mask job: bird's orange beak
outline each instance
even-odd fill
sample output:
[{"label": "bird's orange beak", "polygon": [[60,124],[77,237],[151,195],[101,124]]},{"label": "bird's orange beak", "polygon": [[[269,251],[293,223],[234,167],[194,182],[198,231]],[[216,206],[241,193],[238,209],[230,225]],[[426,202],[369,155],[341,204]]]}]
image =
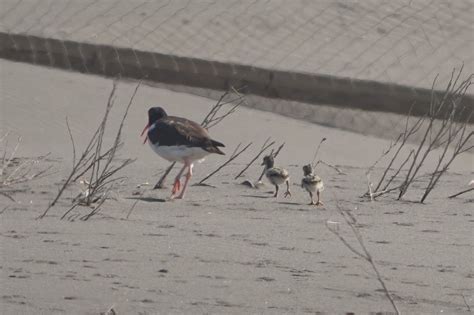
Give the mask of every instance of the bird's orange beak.
[{"label": "bird's orange beak", "polygon": [[[148,123],[143,130],[140,136],[141,138],[145,132],[149,129],[150,125]],[[143,143],[144,144],[147,142],[148,136],[146,135],[144,140]]]}]

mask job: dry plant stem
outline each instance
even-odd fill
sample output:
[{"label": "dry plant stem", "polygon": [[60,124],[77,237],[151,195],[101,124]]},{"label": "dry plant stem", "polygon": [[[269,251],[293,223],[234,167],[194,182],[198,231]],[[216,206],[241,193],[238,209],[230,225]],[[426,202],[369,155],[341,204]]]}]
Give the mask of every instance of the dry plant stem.
[{"label": "dry plant stem", "polygon": [[75,203],[61,216],[60,220],[62,220],[73,210],[78,206],[79,206],[79,203]]},{"label": "dry plant stem", "polygon": [[274,144],[275,142],[273,141],[269,143],[270,139],[271,138],[267,138],[257,155],[242,169],[234,179],[236,179],[240,177],[261,155],[261,154]]},{"label": "dry plant stem", "polygon": [[[282,148],[284,147],[285,143],[282,143],[282,146],[281,144],[275,153],[274,152],[273,148],[270,154],[271,155],[273,155],[274,159],[278,156],[281,151]],[[266,169],[265,167],[264,167],[258,179],[258,182],[262,180],[263,176],[265,175]]]},{"label": "dry plant stem", "polygon": [[8,206],[6,206],[0,211],[0,215],[4,213],[8,208]]},{"label": "dry plant stem", "polygon": [[139,201],[140,200],[136,200],[130,209],[126,217],[127,221],[129,218],[129,217]]},{"label": "dry plant stem", "polygon": [[203,183],[211,177],[218,172],[227,165],[235,159],[240,155],[252,145],[252,141],[251,143],[247,144],[244,148],[237,152],[236,152],[238,147],[239,148],[241,144],[239,144],[234,152],[231,156],[225,163],[220,166],[214,171],[201,180],[197,185],[203,185]]},{"label": "dry plant stem", "polygon": [[[454,69],[450,80],[441,101],[435,99],[432,91],[432,101],[430,105],[430,111],[428,119],[428,124],[422,140],[418,148],[415,153],[413,160],[405,177],[404,182],[397,199],[401,199],[413,182],[420,169],[431,152],[443,145],[448,146],[452,143],[460,131],[456,122],[463,116],[465,108],[459,108],[461,101],[468,89],[471,85],[472,75],[458,85],[458,83],[462,70],[461,68],[456,77]],[[423,202],[433,187],[432,183],[436,184],[442,173],[435,177],[425,192],[421,202]],[[440,126],[435,126],[438,116],[445,111],[440,122]],[[444,158],[445,154],[443,153],[437,166],[438,168]],[[462,149],[458,154],[462,153]],[[445,151],[448,149],[445,146]]]},{"label": "dry plant stem", "polygon": [[[99,194],[100,195],[105,196],[104,190],[110,190],[112,183],[123,178],[108,179],[112,176],[125,167],[133,162],[135,160],[127,159],[117,166],[112,166],[112,162],[116,161],[116,153],[122,146],[121,135],[125,120],[138,90],[141,85],[141,80],[135,88],[124,113],[112,146],[107,152],[109,152],[102,159],[101,156],[102,143],[103,135],[105,132],[106,121],[107,117],[105,117],[95,156],[95,160],[98,163],[92,163],[93,165],[91,175],[91,180],[88,188],[89,192],[87,198],[86,205],[90,205],[97,200]],[[104,160],[105,164],[100,168],[100,162]],[[94,167],[96,168],[95,177],[94,176]],[[110,111],[109,107],[108,111]]]},{"label": "dry plant stem", "polygon": [[466,307],[469,313],[473,313],[472,312],[471,308],[467,302],[465,297],[464,294],[461,294],[461,296]]},{"label": "dry plant stem", "polygon": [[[44,212],[37,218],[39,219],[43,218],[48,212],[57,202],[62,195],[65,190],[70,184],[76,173],[80,171],[87,161],[90,159],[89,156],[96,142],[102,126],[102,122],[101,124],[95,132],[90,141],[84,150],[81,156],[73,167],[68,177],[59,190],[57,195]],[[113,86],[108,98],[106,112],[103,116],[108,116],[109,104],[113,102],[113,98],[115,94],[117,84],[114,80]]]},{"label": "dry plant stem", "polygon": [[311,164],[314,164],[314,160],[315,161],[317,156],[319,152],[320,147],[325,140],[326,142],[326,138],[322,138],[319,143],[317,147],[312,161]]},{"label": "dry plant stem", "polygon": [[382,276],[379,271],[377,266],[368,250],[357,226],[357,220],[349,211],[342,209],[342,208],[337,201],[336,206],[337,210],[344,219],[347,225],[351,228],[352,232],[356,238],[360,247],[362,251],[358,250],[353,246],[334,228],[330,228],[328,224],[326,224],[327,229],[338,237],[346,247],[350,250],[355,254],[363,259],[368,262],[371,266],[376,275],[378,281],[382,287],[387,298],[390,302],[396,314],[401,314],[393,299],[384,281]]},{"label": "dry plant stem", "polygon": [[38,157],[34,160],[26,161],[20,164],[9,174],[7,178],[6,178],[0,182],[0,188],[18,184],[26,182],[31,180],[36,179],[42,178],[49,175],[48,171],[52,168],[52,165],[42,170],[35,173],[31,173],[33,165],[47,157],[49,153],[45,155]]},{"label": "dry plant stem", "polygon": [[90,206],[98,202],[93,211],[81,218],[81,220],[87,220],[98,212],[101,206],[108,198],[109,193],[114,186],[118,181],[123,179],[123,177],[113,178],[115,174],[134,161],[131,159],[126,159],[116,165],[117,155],[118,150],[123,146],[121,139],[122,130],[124,123],[139,87],[141,82],[138,83],[129,101],[114,139],[112,146],[103,153],[103,142],[110,111],[114,103],[117,82],[114,81],[111,93],[109,95],[104,115],[99,126],[86,147],[79,159],[76,159],[76,152],[74,140],[68,121],[66,121],[73,148],[73,166],[70,174],[60,189],[56,197],[46,210],[39,218],[43,218],[51,208],[59,199],[67,187],[81,176],[89,172],[89,176],[86,189],[82,196],[73,201],[73,206],[62,215],[61,219],[64,219],[77,205],[86,206]]},{"label": "dry plant stem", "polygon": [[[382,190],[385,191],[387,190],[389,186],[402,170],[404,167],[409,161],[415,153],[415,150],[411,150],[410,152],[404,161],[402,162],[397,170],[390,178],[387,182]],[[378,191],[378,189],[375,190]],[[400,185],[399,187],[401,187]]]},{"label": "dry plant stem", "polygon": [[7,193],[5,192],[0,191],[0,195],[1,195],[14,202],[15,202],[15,199]]},{"label": "dry plant stem", "polygon": [[[274,159],[278,156],[281,151],[282,148],[284,147],[285,143],[282,143],[278,148],[276,152],[274,154],[273,148],[270,154],[271,155],[273,155]],[[265,175],[266,169],[265,167],[264,167],[258,179],[258,182],[262,180],[263,176]]]},{"label": "dry plant stem", "polygon": [[[444,157],[444,153],[441,157],[435,171],[432,175],[423,195],[420,202],[423,203],[426,199],[437,183],[442,175],[447,171],[450,165],[458,155],[466,151],[465,145],[472,136],[474,132],[472,132],[465,138],[459,138],[463,141],[457,145],[452,155],[449,159],[439,171],[439,169],[441,162]],[[473,149],[472,148],[467,149]]]},{"label": "dry plant stem", "polygon": [[2,167],[0,170],[0,176],[3,176],[7,167],[8,167],[15,156],[16,152],[17,151],[22,139],[21,137],[18,137],[18,140],[16,145],[7,161],[5,162],[6,153],[7,145],[5,145],[5,149],[4,154],[2,158]]},{"label": "dry plant stem", "polygon": [[90,213],[80,218],[82,221],[86,221],[91,218],[91,217],[95,215],[100,211],[102,204],[108,199],[105,197],[100,200],[100,201]]},{"label": "dry plant stem", "polygon": [[347,174],[342,171],[337,167],[326,162],[322,160],[318,160],[318,161],[314,166],[314,168],[319,164],[321,163],[322,164],[333,169],[340,175],[345,175]]},{"label": "dry plant stem", "polygon": [[[244,97],[239,91],[243,88],[237,89],[230,87],[230,89],[223,93],[217,102],[210,110],[201,123],[201,126],[207,129],[209,129],[215,126],[220,123],[224,119],[235,112],[240,105],[247,102]],[[155,185],[153,189],[163,188],[165,180],[177,162],[173,162],[166,170],[159,180]],[[219,113],[223,107],[228,104],[233,104],[233,106],[224,113],[219,115]],[[236,96],[228,101],[224,101],[227,96],[234,95]]]},{"label": "dry plant stem", "polygon": [[71,129],[69,123],[67,115],[66,117],[66,124],[69,136],[71,141],[73,153],[73,167],[76,163],[76,151],[75,144]]},{"label": "dry plant stem", "polygon": [[[425,118],[425,116],[420,117],[413,125],[409,127],[409,121],[411,116],[411,112],[415,103],[413,103],[410,108],[409,112],[406,119],[404,131],[400,134],[394,142],[390,144],[388,150],[383,151],[381,155],[368,170],[366,174],[370,174],[378,163],[386,156],[391,152],[394,147],[398,146],[389,163],[386,167],[375,188],[373,191],[378,192],[386,177],[406,143],[410,138],[414,134],[420,129]],[[395,176],[392,177],[385,186],[382,190],[386,190]],[[409,158],[399,167],[399,168],[396,172],[397,176],[401,170],[404,165]]]},{"label": "dry plant stem", "polygon": [[474,187],[472,188],[470,188],[468,189],[457,193],[449,196],[450,197],[447,197],[451,199],[463,194],[471,191],[474,191]]},{"label": "dry plant stem", "polygon": [[158,189],[163,188],[164,184],[164,182],[166,178],[173,168],[175,166],[176,162],[172,162],[165,171],[164,173],[159,180],[155,185],[153,189]]},{"label": "dry plant stem", "polygon": [[286,143],[282,143],[278,148],[276,152],[274,153],[272,153],[272,154],[274,158],[274,159],[278,156],[285,144]]}]

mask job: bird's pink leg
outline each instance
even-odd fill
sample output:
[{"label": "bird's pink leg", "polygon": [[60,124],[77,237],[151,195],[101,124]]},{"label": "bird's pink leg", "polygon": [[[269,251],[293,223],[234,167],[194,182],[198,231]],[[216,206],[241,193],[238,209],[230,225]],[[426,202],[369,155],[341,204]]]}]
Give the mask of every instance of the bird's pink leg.
[{"label": "bird's pink leg", "polygon": [[185,191],[187,187],[188,183],[192,176],[192,172],[193,164],[189,164],[188,171],[186,175],[186,179],[182,189],[180,195],[175,198],[182,199],[183,199],[185,194]]},{"label": "bird's pink leg", "polygon": [[174,198],[176,193],[179,191],[181,186],[180,179],[184,171],[187,166],[187,164],[184,164],[183,168],[181,169],[175,178],[174,185],[173,183],[172,193],[170,198],[172,199]]}]

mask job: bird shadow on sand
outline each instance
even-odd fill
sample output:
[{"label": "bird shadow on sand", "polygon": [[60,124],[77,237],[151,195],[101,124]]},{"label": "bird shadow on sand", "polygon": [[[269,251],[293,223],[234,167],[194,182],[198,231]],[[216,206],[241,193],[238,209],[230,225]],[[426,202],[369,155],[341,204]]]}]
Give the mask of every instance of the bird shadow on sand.
[{"label": "bird shadow on sand", "polygon": [[295,205],[300,206],[305,205],[305,204],[294,202],[285,201],[282,201],[278,202],[279,204],[288,205]]},{"label": "bird shadow on sand", "polygon": [[205,187],[216,188],[218,187],[209,184],[201,183],[196,183],[191,185],[192,186],[200,186]]},{"label": "bird shadow on sand", "polygon": [[240,195],[243,197],[253,198],[268,199],[272,199],[275,197],[271,196],[257,195]]},{"label": "bird shadow on sand", "polygon": [[126,199],[137,200],[147,202],[165,202],[168,200],[160,198],[146,197],[127,197],[129,198],[124,198]]}]

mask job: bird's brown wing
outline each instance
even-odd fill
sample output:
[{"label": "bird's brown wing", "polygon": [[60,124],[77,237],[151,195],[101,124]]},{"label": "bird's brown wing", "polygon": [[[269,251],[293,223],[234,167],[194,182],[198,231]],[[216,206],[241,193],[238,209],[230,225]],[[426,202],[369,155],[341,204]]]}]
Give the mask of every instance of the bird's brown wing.
[{"label": "bird's brown wing", "polygon": [[214,153],[223,154],[223,152],[218,149],[217,146],[224,146],[220,143],[211,139],[206,129],[195,122],[181,117],[169,116],[156,122],[153,129],[149,132],[148,136],[153,143],[157,142],[161,145],[166,146],[177,146],[182,145],[190,147],[200,147],[207,151]]}]

